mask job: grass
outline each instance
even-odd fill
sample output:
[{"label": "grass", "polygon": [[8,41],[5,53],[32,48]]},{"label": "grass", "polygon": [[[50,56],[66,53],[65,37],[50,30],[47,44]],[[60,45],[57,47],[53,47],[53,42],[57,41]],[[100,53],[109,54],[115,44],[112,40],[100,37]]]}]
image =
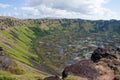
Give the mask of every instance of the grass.
[{"label": "grass", "polygon": [[[51,30],[46,30],[42,29],[40,25],[34,24],[28,27],[22,26],[16,26],[7,28],[7,29],[0,32],[0,46],[3,47],[4,50],[6,54],[10,56],[10,57],[14,59],[22,62],[31,66],[32,66],[31,60],[33,60],[39,63],[42,63],[42,59],[40,59],[40,57],[36,54],[34,50],[34,46],[36,46],[36,42],[35,44],[36,40],[37,40],[47,35],[49,35],[52,30],[50,29]],[[50,28],[56,29],[56,27],[52,25]]]},{"label": "grass", "polygon": [[[33,68],[33,67],[27,65],[21,62],[15,60],[13,61],[17,64],[17,68],[15,68],[13,65],[15,71],[16,69],[19,70],[17,69],[22,69],[23,72],[24,70],[24,73],[20,74],[22,73],[18,74],[13,73],[13,71],[11,72],[0,70],[0,80],[32,80],[43,79],[47,76],[44,75],[49,75],[45,73]],[[22,71],[20,70],[20,73]],[[17,71],[17,72],[18,72],[18,71]]]},{"label": "grass", "polygon": [[[0,34],[4,36],[0,38],[3,38],[0,40],[1,42],[0,41],[0,46],[2,46],[7,54],[13,58],[19,61],[23,62],[27,64],[32,65],[29,61],[31,57],[32,59],[32,57],[35,58],[38,56],[35,54],[34,54],[31,52],[30,51],[32,48],[32,43],[33,39],[37,38],[36,37],[35,33],[30,29],[27,27],[22,26],[20,27],[13,27],[9,28],[6,30],[1,31]],[[15,33],[13,34],[10,34],[10,33],[11,31]],[[14,34],[16,35],[19,37],[15,37]]]},{"label": "grass", "polygon": [[76,76],[71,75],[69,76],[64,80],[88,80],[85,78],[83,78]]},{"label": "grass", "polygon": [[[15,77],[18,80],[35,80],[39,78],[42,79],[45,77],[46,73],[41,72],[31,67],[32,66],[33,66],[31,62],[31,60],[36,61],[36,62],[41,64],[42,62],[42,61],[38,55],[33,51],[32,51],[34,47],[32,46],[37,45],[33,43],[40,38],[45,36],[49,34],[49,32],[45,30],[40,29],[40,26],[35,24],[36,25],[31,25],[30,27],[20,26],[16,26],[8,28],[7,29],[0,32],[0,46],[3,47],[4,50],[6,54],[12,58],[17,62],[17,66],[11,66],[9,67],[9,71],[7,72],[4,74],[6,75],[0,76],[0,80],[14,80]],[[11,78],[11,74],[13,78],[14,77],[13,79]],[[10,72],[12,73],[7,73]]]},{"label": "grass", "polygon": [[16,78],[13,78],[11,74],[8,72],[0,70],[0,80],[16,80]]},{"label": "grass", "polygon": [[41,79],[45,78],[46,76],[44,75],[48,75],[47,74],[38,70],[33,68],[33,67],[27,65],[18,61],[16,61],[16,62],[18,66],[18,68],[19,68],[23,69],[24,73],[25,74],[19,75],[13,75],[13,77],[14,77],[18,80],[36,80],[40,78]]}]

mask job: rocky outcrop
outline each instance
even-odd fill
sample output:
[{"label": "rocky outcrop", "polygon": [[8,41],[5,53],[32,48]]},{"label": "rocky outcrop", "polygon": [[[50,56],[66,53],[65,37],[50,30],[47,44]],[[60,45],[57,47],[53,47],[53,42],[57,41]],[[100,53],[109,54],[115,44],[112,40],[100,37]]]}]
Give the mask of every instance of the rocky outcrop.
[{"label": "rocky outcrop", "polygon": [[98,63],[94,63],[90,60],[82,60],[77,63],[66,67],[65,68],[62,73],[62,75],[63,79],[67,77],[67,76],[71,74],[77,76],[84,78],[87,78],[87,80],[113,80],[115,76],[114,74],[114,70],[111,69],[107,64],[108,63],[102,62],[102,61]]},{"label": "rocky outcrop", "polygon": [[76,75],[81,77],[86,78],[89,80],[96,80],[97,78],[98,75],[99,77],[99,72],[98,71],[95,67],[95,64],[90,60],[82,60],[80,61],[75,64],[65,67],[65,68],[62,73],[62,78],[64,79],[65,78],[70,74]]},{"label": "rocky outcrop", "polygon": [[93,62],[97,62],[101,59],[103,58],[114,59],[112,58],[116,59],[118,57],[114,56],[116,55],[110,54],[110,50],[106,48],[98,48],[95,50],[94,51],[92,54],[91,59]]},{"label": "rocky outcrop", "polygon": [[10,65],[11,65],[12,61],[12,59],[6,56],[2,47],[0,47],[0,69],[3,70],[7,70]]},{"label": "rocky outcrop", "polygon": [[93,54],[92,52],[91,60],[82,60],[72,65],[65,67],[65,68],[62,73],[62,77],[63,79],[67,77],[67,76],[71,74],[77,76],[84,78],[87,78],[87,80],[120,80],[120,59],[117,57],[120,56],[118,52],[118,55],[116,52],[112,52],[112,50],[105,48],[96,48],[98,49],[94,50]]},{"label": "rocky outcrop", "polygon": [[101,76],[98,77],[101,78],[98,80],[102,80],[101,79],[104,80],[120,80],[119,75],[120,77],[120,60],[119,55],[120,57],[119,52],[119,50],[117,50],[118,52],[110,50],[111,49],[101,48],[97,48],[93,53],[91,57],[91,61],[92,59],[97,65],[98,63],[97,67],[99,71],[100,69]]}]

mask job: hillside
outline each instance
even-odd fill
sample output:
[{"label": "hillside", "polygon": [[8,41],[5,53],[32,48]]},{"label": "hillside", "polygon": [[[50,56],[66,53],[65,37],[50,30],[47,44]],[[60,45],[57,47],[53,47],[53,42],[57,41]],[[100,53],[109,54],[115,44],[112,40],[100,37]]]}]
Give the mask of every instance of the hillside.
[{"label": "hillside", "polygon": [[[95,21],[86,20],[78,19],[18,19],[10,17],[0,17],[0,47],[2,47],[6,56],[12,58],[15,63],[11,65],[17,64],[16,65],[17,69],[14,71],[18,71],[19,69],[23,71],[22,74],[20,71],[20,75],[16,74],[16,72],[10,73],[13,68],[11,70],[7,70],[7,72],[1,71],[0,74],[1,74],[5,75],[3,73],[11,75],[19,80],[35,80],[39,78],[44,78],[44,77],[49,75],[50,74],[56,74],[60,75],[64,67],[69,64],[73,64],[80,59],[90,58],[90,53],[98,47],[103,45],[108,47],[110,48],[114,48],[120,46],[120,21],[115,20],[105,21],[101,20]],[[30,76],[32,77],[27,77]]]},{"label": "hillside", "polygon": [[97,21],[93,20],[95,21],[90,20],[74,19],[19,19],[7,17],[0,17],[0,30],[3,30],[9,27],[18,26],[28,26],[32,24],[36,24],[41,25],[42,28],[47,29],[51,27],[55,28],[56,27],[60,29],[61,28],[68,29],[66,30],[70,30],[74,31],[73,30],[77,32],[81,32],[96,33],[100,33],[111,34],[109,33],[114,34],[112,33],[116,34],[120,34],[119,29],[120,31],[120,21],[118,20],[95,20]]}]

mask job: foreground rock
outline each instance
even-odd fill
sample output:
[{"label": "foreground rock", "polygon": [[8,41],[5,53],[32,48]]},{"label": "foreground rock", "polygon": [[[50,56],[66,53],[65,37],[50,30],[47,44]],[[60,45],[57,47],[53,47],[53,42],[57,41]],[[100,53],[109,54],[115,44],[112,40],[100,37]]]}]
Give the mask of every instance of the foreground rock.
[{"label": "foreground rock", "polygon": [[105,48],[96,48],[98,49],[94,50],[93,54],[92,52],[91,60],[82,60],[72,65],[65,67],[65,68],[62,73],[62,77],[64,80],[67,76],[68,78],[68,75],[78,76],[84,78],[86,78],[88,80],[120,80],[120,56],[119,58],[120,54],[118,50],[118,52],[115,51],[115,52],[109,49]]},{"label": "foreground rock", "polygon": [[101,59],[103,58],[112,59],[117,59],[117,57],[115,55],[111,54],[109,49],[105,48],[98,48],[95,50],[94,51],[92,54],[91,59],[93,62],[97,62]]},{"label": "foreground rock", "polygon": [[98,71],[99,69],[99,73],[100,75],[98,76],[98,80],[113,80],[115,76],[114,74],[114,70],[111,69],[107,64],[103,62],[98,62],[100,63],[97,63],[96,67]]},{"label": "foreground rock", "polygon": [[70,74],[76,75],[81,77],[86,78],[89,80],[97,80],[98,75],[99,77],[99,72],[98,71],[95,67],[95,64],[90,60],[82,60],[80,61],[75,64],[65,67],[65,68],[62,73],[62,78],[64,79]]},{"label": "foreground rock", "polygon": [[109,64],[105,64],[107,63],[101,61],[101,62],[94,64],[96,63],[94,63],[90,60],[82,60],[77,63],[70,66],[67,66],[62,73],[62,78],[64,79],[69,75],[73,75],[78,76],[83,78],[87,78],[87,80],[113,80],[115,76],[114,74],[114,70],[111,69],[108,65]]},{"label": "foreground rock", "polygon": [[120,77],[120,60],[119,55],[120,57],[119,51],[115,52],[117,51],[113,51],[109,49],[103,48],[97,48],[93,53],[91,57],[91,61],[92,60],[97,64],[99,64],[97,66],[98,70],[102,70],[100,72],[101,76],[99,77],[100,79],[98,80],[120,80],[119,75]]}]

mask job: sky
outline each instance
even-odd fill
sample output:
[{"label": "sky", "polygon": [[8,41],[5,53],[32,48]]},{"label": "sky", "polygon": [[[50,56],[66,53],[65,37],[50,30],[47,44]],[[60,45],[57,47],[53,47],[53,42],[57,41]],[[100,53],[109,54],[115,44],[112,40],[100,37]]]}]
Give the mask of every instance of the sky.
[{"label": "sky", "polygon": [[10,16],[18,18],[77,18],[84,19],[97,20],[101,19],[104,20],[115,19],[120,20],[120,0],[0,0],[0,16]]}]

